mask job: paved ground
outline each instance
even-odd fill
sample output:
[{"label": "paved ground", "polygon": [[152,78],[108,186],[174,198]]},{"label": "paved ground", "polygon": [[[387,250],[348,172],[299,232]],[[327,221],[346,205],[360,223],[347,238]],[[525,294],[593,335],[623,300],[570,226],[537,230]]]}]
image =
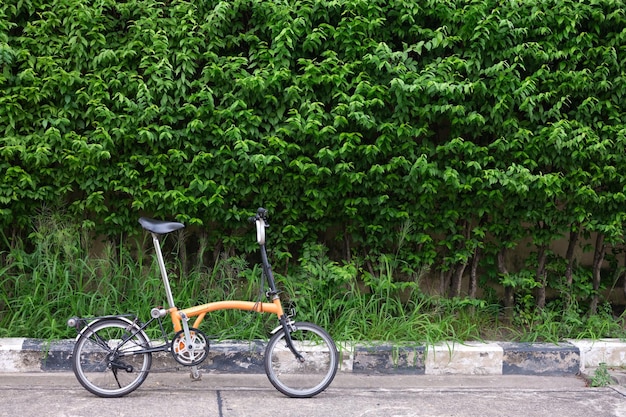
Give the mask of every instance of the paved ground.
[{"label": "paved ground", "polygon": [[312,399],[291,399],[283,396],[271,386],[264,375],[205,374],[200,382],[192,382],[186,372],[152,373],[142,387],[127,397],[116,399],[101,399],[90,394],[79,385],[71,372],[26,373],[0,373],[0,416],[15,417],[66,416],[104,417],[121,416],[169,416],[264,417],[269,416],[302,417],[356,417],[409,417],[460,416],[557,417],[561,416],[626,417],[626,389],[618,385],[602,388],[588,388],[583,379],[573,376],[550,377],[528,376],[461,376],[397,375],[377,376],[340,374],[327,391]]}]

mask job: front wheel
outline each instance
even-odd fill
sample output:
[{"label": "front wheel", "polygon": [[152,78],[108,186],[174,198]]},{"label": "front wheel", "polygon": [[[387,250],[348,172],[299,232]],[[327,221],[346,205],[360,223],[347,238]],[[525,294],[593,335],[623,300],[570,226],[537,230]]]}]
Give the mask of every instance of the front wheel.
[{"label": "front wheel", "polygon": [[290,397],[299,398],[313,397],[326,389],[334,379],[338,366],[339,355],[334,342],[328,333],[319,326],[304,322],[299,322],[292,325],[290,335],[296,350],[302,357],[303,361],[299,360],[289,348],[284,329],[280,330],[271,337],[266,348],[264,361],[266,374],[274,387],[282,393]]},{"label": "front wheel", "polygon": [[131,322],[123,319],[114,318],[100,320],[89,325],[80,336],[75,345],[72,358],[72,367],[75,375],[83,387],[95,395],[102,397],[120,397],[130,393],[140,386],[146,380],[152,361],[151,353],[145,351],[149,346],[149,340],[145,332]]}]

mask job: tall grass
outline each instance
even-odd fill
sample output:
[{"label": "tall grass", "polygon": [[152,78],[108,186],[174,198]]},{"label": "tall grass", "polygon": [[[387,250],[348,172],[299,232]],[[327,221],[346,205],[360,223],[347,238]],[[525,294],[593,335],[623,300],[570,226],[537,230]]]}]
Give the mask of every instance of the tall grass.
[{"label": "tall grass", "polygon": [[[35,219],[33,233],[29,236],[30,249],[26,249],[26,242],[13,241],[0,257],[4,264],[0,270],[0,337],[29,337],[53,339],[74,337],[75,332],[66,326],[66,320],[71,316],[90,317],[115,314],[134,314],[144,320],[148,320],[151,307],[166,306],[166,298],[157,264],[154,260],[151,242],[136,241],[134,245],[106,243],[95,258],[90,255],[83,242],[80,227],[67,222],[60,216],[45,213]],[[241,299],[254,300],[259,297],[260,268],[249,268],[244,259],[239,257],[221,258],[213,268],[196,267],[187,277],[176,276],[176,271],[183,269],[172,260],[178,257],[170,253],[168,269],[175,272],[169,275],[177,306],[184,307],[216,300]],[[257,338],[267,334],[267,328],[275,323],[270,324],[267,315],[235,311],[223,311],[206,316],[202,330],[214,338]],[[158,327],[150,336],[159,336]]]},{"label": "tall grass", "polygon": [[425,295],[420,288],[420,271],[410,275],[408,280],[398,282],[394,278],[397,267],[395,258],[380,256],[376,270],[372,273],[364,271],[355,264],[341,265],[330,260],[325,253],[325,248],[319,245],[312,245],[307,247],[300,262],[301,272],[294,277],[285,278],[285,284],[290,285],[289,292],[293,294],[300,311],[301,318],[318,323],[327,328],[339,340],[363,340],[420,342],[430,344],[445,340],[477,340],[482,338],[481,330],[498,325],[498,309],[478,300],[453,300]]},{"label": "tall grass", "polygon": [[[443,341],[491,340],[500,339],[515,341],[556,341],[566,338],[624,337],[623,320],[615,320],[607,306],[597,315],[588,317],[574,307],[564,312],[562,306],[554,304],[539,312],[518,305],[513,322],[502,322],[501,306],[481,300],[462,298],[450,299],[426,294],[420,285],[425,270],[409,268],[393,254],[341,264],[330,259],[322,245],[306,245],[298,263],[285,274],[275,274],[283,298],[296,304],[296,320],[313,322],[327,329],[336,340],[405,342],[431,344]],[[68,317],[132,313],[147,321],[151,307],[166,305],[165,296],[149,239],[105,244],[96,257],[92,256],[81,228],[59,215],[45,213],[34,220],[34,229],[27,243],[0,237],[7,249],[0,253],[0,337],[26,337],[57,339],[73,337],[75,332],[64,325]],[[185,269],[176,263],[176,247],[169,240],[165,245],[171,282],[176,304],[181,308],[212,301],[233,299],[260,300],[266,289],[260,288],[261,269],[238,256],[223,256],[210,268],[198,262],[185,277],[176,273]],[[278,323],[271,315],[229,310],[207,314],[201,329],[212,339],[255,339],[267,337],[268,331]],[[204,241],[200,241],[198,253],[207,252]],[[159,336],[156,327],[151,337]]]}]

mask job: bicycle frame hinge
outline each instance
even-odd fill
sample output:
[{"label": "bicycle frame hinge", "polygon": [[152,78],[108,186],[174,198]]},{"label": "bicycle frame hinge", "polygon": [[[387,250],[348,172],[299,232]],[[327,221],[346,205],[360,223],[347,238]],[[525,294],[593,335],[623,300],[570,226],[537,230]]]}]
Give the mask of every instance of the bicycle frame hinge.
[{"label": "bicycle frame hinge", "polygon": [[269,290],[271,291],[267,291],[265,295],[266,295],[267,299],[271,300],[272,301],[278,299],[281,292],[282,291],[275,291]]}]

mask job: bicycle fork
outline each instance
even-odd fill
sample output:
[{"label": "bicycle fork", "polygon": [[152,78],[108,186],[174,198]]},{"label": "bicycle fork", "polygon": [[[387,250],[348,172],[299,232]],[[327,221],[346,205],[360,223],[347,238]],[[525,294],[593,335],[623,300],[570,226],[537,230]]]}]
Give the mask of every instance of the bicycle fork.
[{"label": "bicycle fork", "polygon": [[301,363],[305,362],[304,357],[298,352],[293,343],[291,336],[291,332],[295,330],[292,322],[288,321],[284,314],[279,320],[281,324],[283,330],[285,334],[285,340],[288,348],[293,354],[297,360]]},{"label": "bicycle fork", "polygon": [[[266,212],[264,209],[259,209],[259,213],[255,219],[257,231],[257,241],[260,246],[260,250],[262,261],[263,271],[263,275],[267,278],[270,289],[268,296],[274,299],[278,298],[278,294],[271,266],[267,254],[265,244],[265,229],[268,225],[264,216]],[[291,332],[295,330],[291,321],[289,321],[284,313],[278,318],[281,325],[274,333],[281,327],[285,334],[285,340],[289,349],[301,364],[305,361],[304,357],[298,352],[293,343],[291,336]]]}]

